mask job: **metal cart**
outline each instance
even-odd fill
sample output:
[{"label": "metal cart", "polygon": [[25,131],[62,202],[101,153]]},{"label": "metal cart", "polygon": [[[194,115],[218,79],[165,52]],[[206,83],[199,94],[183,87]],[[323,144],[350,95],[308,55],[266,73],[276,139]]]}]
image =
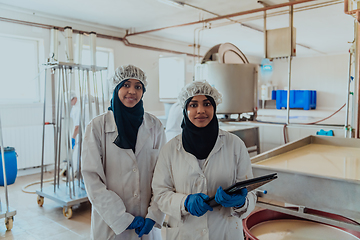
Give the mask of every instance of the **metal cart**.
[{"label": "metal cart", "polygon": [[[46,104],[46,98],[44,97],[43,129],[42,150],[41,177],[41,188],[35,192],[38,193],[37,202],[40,207],[43,206],[45,197],[57,202],[63,206],[63,214],[67,219],[71,218],[73,213],[72,206],[88,201],[81,174],[81,152],[82,134],[85,129],[85,103],[87,100],[89,119],[94,117],[93,112],[97,115],[101,114],[100,107],[99,95],[102,95],[102,110],[105,111],[104,94],[104,89],[98,94],[97,83],[97,72],[100,72],[101,80],[101,86],[103,86],[101,71],[106,70],[106,67],[100,67],[76,64],[65,62],[54,62],[46,64],[45,77],[50,68],[52,96],[52,122],[45,122]],[[78,83],[80,94],[80,113],[78,151],[77,159],[72,159],[73,152],[71,144],[70,119],[70,96],[69,92],[74,89],[75,82]],[[47,187],[43,187],[44,177],[44,156],[45,126],[52,125],[54,129],[54,173],[53,186]],[[65,143],[65,148],[67,165],[66,170],[66,181],[61,183],[60,166],[61,148]],[[76,174],[73,166],[77,166],[78,173]],[[46,76],[45,79],[45,88],[44,95],[46,97]]]},{"label": "metal cart", "polygon": [[1,197],[0,200],[0,218],[5,218],[5,225],[7,230],[11,230],[13,226],[13,218],[16,214],[16,210],[11,208],[10,208],[9,204],[7,188],[7,181],[5,165],[4,150],[4,146],[2,134],[1,117],[0,120],[0,141],[1,153],[2,165],[4,182],[5,194],[5,199],[6,205],[4,205],[1,201]]}]

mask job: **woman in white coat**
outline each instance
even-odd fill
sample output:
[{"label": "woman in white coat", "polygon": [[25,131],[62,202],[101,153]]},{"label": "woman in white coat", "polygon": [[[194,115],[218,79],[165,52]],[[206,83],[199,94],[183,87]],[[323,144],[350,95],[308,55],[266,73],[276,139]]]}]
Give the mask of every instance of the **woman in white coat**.
[{"label": "woman in white coat", "polygon": [[140,69],[131,65],[117,67],[112,80],[115,87],[109,111],[94,118],[87,127],[83,143],[82,160],[82,173],[89,200],[92,204],[91,227],[91,239],[98,240],[118,240],[145,239],[154,240],[161,239],[161,227],[164,219],[164,215],[153,200],[151,185],[154,170],[160,148],[166,141],[164,129],[160,121],[151,114],[144,112],[142,99],[147,83],[145,73]]},{"label": "woman in white coat", "polygon": [[[179,96],[179,101],[183,108],[182,134],[178,135],[166,144],[160,152],[158,161],[155,170],[152,184],[155,201],[163,212],[169,216],[166,240],[181,239],[226,240],[243,239],[242,219],[249,215],[255,206],[256,197],[254,193],[243,189],[241,193],[236,195],[228,195],[222,190],[239,181],[253,177],[250,159],[247,149],[241,139],[230,133],[219,129],[216,113],[216,107],[221,101],[221,94],[213,87],[205,82],[193,82],[183,88]],[[212,208],[205,202],[213,195],[219,206]]]}]

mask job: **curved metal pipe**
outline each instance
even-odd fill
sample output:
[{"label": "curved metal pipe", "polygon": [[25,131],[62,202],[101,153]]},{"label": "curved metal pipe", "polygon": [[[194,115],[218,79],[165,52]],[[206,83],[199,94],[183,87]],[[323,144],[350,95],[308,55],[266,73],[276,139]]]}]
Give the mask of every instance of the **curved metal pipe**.
[{"label": "curved metal pipe", "polygon": [[[126,38],[127,36],[126,34],[124,37],[120,37],[97,33],[97,37],[100,38],[119,41],[122,41],[126,46],[155,51],[166,52],[180,54],[185,54],[189,56],[201,57],[203,57],[198,55],[185,52],[169,50],[169,49],[160,48],[144,45],[130,43]],[[64,31],[64,28],[62,27],[51,25],[37,23],[7,18],[0,17],[0,21],[1,21],[20,24],[30,26],[42,28],[47,29],[57,29],[60,31]],[[84,34],[90,34],[90,32],[79,30],[73,29],[73,33]]]},{"label": "curved metal pipe", "polygon": [[201,23],[215,21],[227,18],[229,18],[243,15],[255,13],[278,8],[283,7],[292,6],[296,4],[304,3],[312,1],[316,1],[314,0],[300,0],[296,1],[288,2],[282,4],[272,5],[267,7],[254,9],[236,13],[225,15],[198,21],[181,24],[165,27],[149,30],[128,34],[127,36],[132,36],[142,34],[159,31],[161,30],[178,27],[194,25],[195,24],[199,24]]}]

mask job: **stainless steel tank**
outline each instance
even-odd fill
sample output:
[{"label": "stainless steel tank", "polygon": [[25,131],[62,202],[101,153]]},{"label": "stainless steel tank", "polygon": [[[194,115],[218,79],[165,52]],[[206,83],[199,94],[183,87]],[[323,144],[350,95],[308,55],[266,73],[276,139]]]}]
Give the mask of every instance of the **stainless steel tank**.
[{"label": "stainless steel tank", "polygon": [[217,113],[222,114],[237,114],[249,112],[254,112],[257,105],[256,102],[257,80],[258,64],[226,64],[209,61],[203,64],[202,75],[200,80],[206,80],[222,94],[222,102],[217,109]]}]

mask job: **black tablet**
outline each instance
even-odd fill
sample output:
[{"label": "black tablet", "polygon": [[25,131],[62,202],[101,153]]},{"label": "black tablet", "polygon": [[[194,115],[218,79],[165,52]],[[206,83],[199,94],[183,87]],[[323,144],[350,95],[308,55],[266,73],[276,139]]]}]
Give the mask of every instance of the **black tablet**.
[{"label": "black tablet", "polygon": [[[254,178],[245,180],[240,182],[238,182],[229,187],[223,190],[228,194],[235,194],[239,193],[242,188],[246,187],[248,191],[248,192],[253,190],[277,178],[277,173],[273,173],[271,174],[270,174]],[[219,205],[215,200],[215,195],[205,202],[212,207],[218,206]]]}]

